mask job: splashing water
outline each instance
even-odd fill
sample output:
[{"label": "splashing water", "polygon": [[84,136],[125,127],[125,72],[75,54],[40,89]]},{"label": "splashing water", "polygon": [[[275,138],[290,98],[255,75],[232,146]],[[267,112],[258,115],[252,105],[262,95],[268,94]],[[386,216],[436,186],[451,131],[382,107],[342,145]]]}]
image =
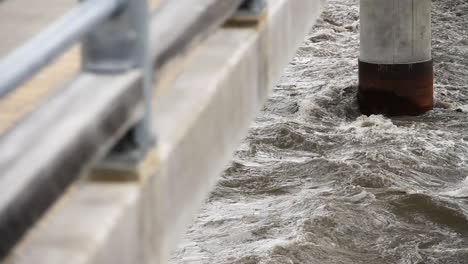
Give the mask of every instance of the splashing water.
[{"label": "splashing water", "polygon": [[235,159],[225,172],[177,250],[173,253],[171,263],[367,263],[468,263],[468,111],[468,3],[464,0],[433,0],[433,55],[435,63],[435,110],[422,116],[390,118],[378,115],[361,116],[356,103],[357,81],[357,59],[359,55],[359,19],[358,0],[331,0],[321,19],[304,42],[245,140],[238,150]]}]

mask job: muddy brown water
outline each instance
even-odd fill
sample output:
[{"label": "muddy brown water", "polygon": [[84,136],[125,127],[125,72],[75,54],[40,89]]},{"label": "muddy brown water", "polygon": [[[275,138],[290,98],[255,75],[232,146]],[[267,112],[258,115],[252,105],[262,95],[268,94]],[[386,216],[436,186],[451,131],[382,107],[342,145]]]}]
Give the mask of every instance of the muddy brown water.
[{"label": "muddy brown water", "polygon": [[458,264],[468,263],[468,4],[465,0],[433,0],[433,52],[435,76],[435,99],[434,110],[422,116],[388,118],[380,115],[364,116],[359,113],[356,101],[359,46],[359,25],[358,0],[331,0],[327,9],[302,45],[242,144],[237,151],[234,160],[223,174],[214,190],[172,256],[171,263],[350,263],[448,263]]}]

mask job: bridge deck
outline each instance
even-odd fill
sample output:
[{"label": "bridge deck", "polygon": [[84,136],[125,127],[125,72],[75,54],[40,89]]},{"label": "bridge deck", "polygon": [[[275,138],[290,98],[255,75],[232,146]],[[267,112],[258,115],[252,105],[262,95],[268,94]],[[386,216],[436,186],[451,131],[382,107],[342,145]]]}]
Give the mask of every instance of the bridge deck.
[{"label": "bridge deck", "polygon": [[[47,214],[24,238],[7,259],[5,263],[129,263],[165,263],[172,246],[208,193],[237,145],[245,134],[253,118],[265,100],[268,93],[320,12],[325,0],[269,0],[268,14],[258,27],[236,28],[224,28],[215,32],[196,49],[191,50],[182,73],[161,93],[156,95],[155,123],[159,138],[158,148],[142,168],[142,178],[136,182],[97,181],[89,177],[74,185]],[[2,119],[4,129],[26,113],[45,96],[53,90],[54,84],[61,82],[78,68],[77,49],[66,54],[48,69],[8,98],[10,105],[10,117]],[[36,87],[45,87],[40,96]],[[26,104],[22,113],[16,109]],[[163,96],[165,100],[156,100]]]}]

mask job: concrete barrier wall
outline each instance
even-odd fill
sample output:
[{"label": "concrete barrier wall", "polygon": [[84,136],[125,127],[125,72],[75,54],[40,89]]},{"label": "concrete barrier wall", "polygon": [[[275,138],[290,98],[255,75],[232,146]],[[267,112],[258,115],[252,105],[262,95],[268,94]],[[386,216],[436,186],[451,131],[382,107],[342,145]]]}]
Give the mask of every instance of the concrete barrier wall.
[{"label": "concrete barrier wall", "polygon": [[10,263],[71,263],[166,263],[171,250],[207,196],[241,140],[246,134],[251,122],[263,104],[271,88],[281,76],[283,70],[319,15],[324,5],[325,0],[269,0],[268,14],[257,27],[226,27],[218,31],[196,49],[187,61],[183,71],[171,86],[155,96],[155,130],[158,134],[159,145],[140,166],[140,179],[136,181],[97,181],[89,177],[75,185],[49,212],[39,224],[26,237],[5,262]]}]

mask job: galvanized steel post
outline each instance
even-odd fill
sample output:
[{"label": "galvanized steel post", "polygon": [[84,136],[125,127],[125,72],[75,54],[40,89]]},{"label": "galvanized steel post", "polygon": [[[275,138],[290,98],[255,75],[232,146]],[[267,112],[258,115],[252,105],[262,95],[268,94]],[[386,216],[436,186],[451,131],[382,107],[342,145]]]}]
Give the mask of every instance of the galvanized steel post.
[{"label": "galvanized steel post", "polygon": [[[84,40],[82,48],[83,60],[82,65],[83,71],[106,74],[112,74],[138,68],[143,71],[143,79],[142,86],[145,96],[145,114],[144,118],[123,140],[114,150],[120,153],[111,153],[111,157],[116,154],[120,157],[123,154],[125,158],[134,161],[142,158],[148,149],[154,145],[155,139],[152,130],[152,86],[153,82],[152,78],[153,74],[151,59],[149,52],[149,10],[147,0],[122,0],[124,2],[119,10],[118,10],[107,20],[98,25]],[[129,151],[133,154],[119,152]],[[123,149],[121,145],[126,145]]]},{"label": "galvanized steel post", "polygon": [[248,24],[257,23],[265,12],[267,4],[266,0],[244,0],[237,11],[230,19],[228,22],[233,23],[246,23]]},{"label": "galvanized steel post", "polygon": [[360,16],[361,20],[360,33],[359,85],[358,98],[360,109],[365,114],[408,115],[415,115],[422,114],[432,109],[433,105],[433,65],[431,53],[431,0],[360,0]]}]

